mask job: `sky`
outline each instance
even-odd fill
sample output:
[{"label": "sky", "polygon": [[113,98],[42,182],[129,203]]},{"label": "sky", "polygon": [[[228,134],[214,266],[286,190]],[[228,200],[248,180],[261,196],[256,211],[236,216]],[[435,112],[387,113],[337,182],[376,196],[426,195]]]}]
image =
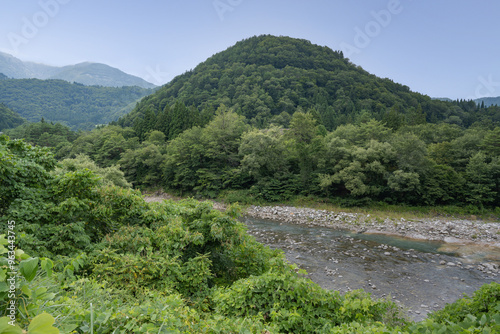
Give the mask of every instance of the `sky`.
[{"label": "sky", "polygon": [[158,85],[166,84],[176,76],[192,69],[212,55],[222,51],[243,39],[258,35],[267,34],[305,39],[319,45],[342,51],[351,62],[376,75],[409,86],[411,90],[435,97],[447,97],[453,99],[467,99],[500,95],[500,26],[498,22],[500,11],[500,0],[308,0],[174,0],[0,0],[0,50],[23,60],[58,66],[69,65],[87,61],[104,63]]}]

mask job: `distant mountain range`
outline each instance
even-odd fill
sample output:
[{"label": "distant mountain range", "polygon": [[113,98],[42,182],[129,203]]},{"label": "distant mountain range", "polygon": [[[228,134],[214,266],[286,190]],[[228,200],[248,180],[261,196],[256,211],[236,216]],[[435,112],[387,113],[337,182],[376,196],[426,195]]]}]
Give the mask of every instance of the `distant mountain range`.
[{"label": "distant mountain range", "polygon": [[[496,105],[500,105],[500,96],[498,97],[488,97],[478,98],[473,100],[477,105],[481,105],[482,102],[484,102],[484,106],[487,107]],[[452,102],[453,100],[449,98],[434,98],[432,99],[448,102]]]},{"label": "distant mountain range", "polygon": [[26,79],[30,78],[41,79],[57,79],[84,84],[89,86],[94,85],[110,87],[137,86],[143,88],[152,88],[156,87],[155,85],[135,76],[127,74],[116,68],[104,64],[87,62],[61,67],[52,66],[31,62],[26,62],[6,53],[0,52],[0,72],[9,77],[15,79]]},{"label": "distant mountain range", "polygon": [[500,106],[500,96],[498,97],[486,97],[473,100],[480,105],[484,100],[484,104],[487,108],[489,106],[496,105]]}]

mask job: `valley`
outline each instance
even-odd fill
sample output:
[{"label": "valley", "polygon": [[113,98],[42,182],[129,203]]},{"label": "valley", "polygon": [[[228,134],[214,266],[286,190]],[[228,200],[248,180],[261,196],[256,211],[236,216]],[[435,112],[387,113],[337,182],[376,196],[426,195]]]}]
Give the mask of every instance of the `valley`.
[{"label": "valley", "polygon": [[[12,79],[10,75],[0,75],[0,218],[9,223],[17,241],[0,234],[0,262],[10,264],[0,267],[0,311],[7,315],[7,305],[24,302],[28,307],[16,309],[12,331],[19,333],[39,326],[49,333],[262,333],[403,333],[500,331],[500,148],[500,106],[468,99],[438,100],[412,90],[407,86],[369,73],[339,52],[306,40],[282,36],[264,35],[249,37],[212,56],[159,88],[86,86],[76,80],[90,72],[92,76],[123,75],[108,67],[85,62],[60,71],[73,83],[58,79]],[[18,280],[10,297],[3,292],[11,280]],[[8,317],[1,317],[0,332],[7,328]],[[145,191],[159,195],[143,197]]]}]

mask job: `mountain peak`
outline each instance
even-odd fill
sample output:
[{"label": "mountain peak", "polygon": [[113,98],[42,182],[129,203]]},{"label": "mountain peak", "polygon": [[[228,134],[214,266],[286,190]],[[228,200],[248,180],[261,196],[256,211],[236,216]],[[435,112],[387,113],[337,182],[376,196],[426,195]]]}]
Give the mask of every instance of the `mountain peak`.
[{"label": "mountain peak", "polygon": [[32,62],[25,62],[7,53],[0,52],[0,72],[11,78],[18,79],[36,78],[37,79],[59,79],[71,82],[75,82],[87,85],[94,85],[110,87],[135,86],[146,88],[153,88],[157,86],[146,81],[141,78],[125,73],[118,69],[105,64],[90,62],[84,62],[73,65],[58,67]]}]

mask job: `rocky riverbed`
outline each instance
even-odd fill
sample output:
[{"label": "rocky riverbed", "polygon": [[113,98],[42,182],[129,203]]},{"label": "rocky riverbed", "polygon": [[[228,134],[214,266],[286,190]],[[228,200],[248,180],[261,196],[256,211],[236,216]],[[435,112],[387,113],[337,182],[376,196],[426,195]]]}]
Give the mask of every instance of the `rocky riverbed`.
[{"label": "rocky riverbed", "polygon": [[[475,220],[434,218],[430,219],[382,219],[365,214],[280,206],[266,207],[250,206],[241,220],[249,227],[248,232],[260,242],[283,250],[288,260],[307,270],[310,279],[327,289],[332,289],[344,292],[361,288],[372,293],[375,298],[390,298],[405,308],[413,320],[421,320],[430,312],[441,308],[466,294],[470,295],[483,284],[500,281],[500,224]],[[180,200],[167,194],[162,193],[146,196],[145,201]],[[214,209],[224,211],[226,206],[222,203],[214,202]]]},{"label": "rocky riverbed", "polygon": [[255,236],[258,241],[271,247],[283,250],[289,262],[295,263],[301,268],[306,270],[310,279],[324,288],[344,292],[361,288],[371,293],[374,298],[390,298],[406,310],[410,318],[417,321],[422,320],[429,312],[443,308],[445,304],[450,303],[461,297],[464,293],[470,295],[482,285],[493,282],[500,282],[500,276],[498,272],[498,263],[484,255],[492,255],[493,259],[499,260],[499,253],[483,253],[477,258],[465,258],[453,253],[449,253],[443,249],[444,242],[410,239],[392,235],[355,233],[342,229],[314,225],[309,223],[295,224],[246,216],[241,219],[248,227],[248,233]]},{"label": "rocky riverbed", "polygon": [[[475,263],[476,268],[488,274],[498,274],[500,270],[500,223],[485,222],[480,220],[446,219],[440,218],[407,220],[403,218],[399,219],[382,219],[359,213],[336,212],[306,208],[300,208],[284,206],[251,206],[245,213],[251,217],[307,226],[320,226],[366,234],[381,234],[398,236],[411,239],[443,242],[440,251],[454,253],[474,262],[475,255],[488,253],[485,258],[493,262]],[[440,261],[442,265],[457,266],[463,266],[462,261],[457,263]]]},{"label": "rocky riverbed", "polygon": [[301,208],[282,206],[265,207],[251,206],[246,212],[248,216],[265,219],[269,219],[282,222],[312,226],[321,226],[352,231],[357,233],[398,235],[406,238],[442,241],[448,243],[474,244],[492,247],[500,247],[500,223],[494,223],[477,220],[449,219],[440,218],[407,220],[403,218],[399,219],[383,219],[372,217],[368,214],[336,212],[306,208]]}]

